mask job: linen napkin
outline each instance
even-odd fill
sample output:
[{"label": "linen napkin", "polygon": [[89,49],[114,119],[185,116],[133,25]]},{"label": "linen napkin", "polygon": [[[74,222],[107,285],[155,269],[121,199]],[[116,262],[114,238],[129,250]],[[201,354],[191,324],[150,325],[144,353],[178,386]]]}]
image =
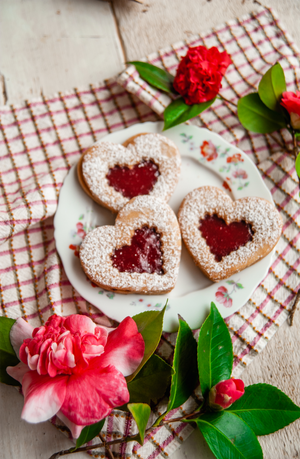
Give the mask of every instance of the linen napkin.
[{"label": "linen napkin", "polygon": [[[3,106],[0,110],[0,315],[15,318],[22,316],[34,326],[42,325],[52,313],[67,315],[74,313],[86,314],[101,324],[110,326],[111,320],[82,298],[67,278],[55,247],[53,217],[57,207],[59,192],[68,171],[86,148],[106,134],[141,122],[157,120],[169,101],[168,96],[152,88],[139,78],[132,66],[120,76],[101,83],[25,102],[17,106]],[[299,223],[300,208],[298,184],[293,158],[287,151],[291,146],[284,133],[272,136],[247,133],[238,122],[235,106],[219,101],[192,122],[216,132],[245,151],[258,166],[284,221],[283,233],[276,249],[276,258],[265,278],[247,303],[227,320],[234,347],[234,376],[238,377],[243,370],[264,347],[287,317],[299,285]],[[185,54],[188,46],[203,44],[208,47],[217,46],[221,52],[225,48],[234,62],[224,77],[222,95],[233,101],[255,89],[263,73],[278,60],[284,68],[289,90],[295,90],[300,67],[298,51],[272,10],[261,7],[258,12],[232,21],[186,42],[177,43],[151,55],[146,59],[154,64],[163,66],[174,73],[180,56]],[[113,452],[120,458],[132,457],[140,459],[166,458],[185,440],[193,429],[184,423],[174,423],[157,429],[147,436],[143,446],[131,443],[115,446]],[[107,441],[135,433],[135,428],[129,415],[116,410],[109,416],[103,429]],[[170,363],[177,335],[164,333],[157,352]],[[170,415],[176,417],[193,408],[197,399],[196,393],[187,403]],[[165,407],[163,399],[153,412],[152,416],[162,413]],[[104,457],[104,451],[100,449],[92,453],[97,457]],[[52,422],[66,430],[55,417]]]}]

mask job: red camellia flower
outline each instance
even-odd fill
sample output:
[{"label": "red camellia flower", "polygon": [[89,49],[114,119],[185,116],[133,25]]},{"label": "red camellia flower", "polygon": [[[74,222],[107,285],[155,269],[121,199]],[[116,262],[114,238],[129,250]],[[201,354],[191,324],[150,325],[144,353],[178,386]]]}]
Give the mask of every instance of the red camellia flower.
[{"label": "red camellia flower", "polygon": [[219,410],[225,409],[227,408],[244,394],[244,384],[242,380],[238,379],[230,378],[232,379],[222,381],[217,384],[210,390],[209,397],[209,405],[213,408]]},{"label": "red camellia flower", "polygon": [[86,316],[75,314],[65,318],[55,315],[51,316],[44,326],[35,329],[20,317],[12,327],[10,335],[11,342],[21,361],[16,367],[7,367],[7,373],[21,383],[24,396],[24,405],[21,418],[31,423],[43,422],[56,415],[69,427],[74,438],[78,437],[85,426],[98,422],[109,414],[114,407],[120,406],[129,401],[129,394],[125,377],[133,373],[141,362],[144,354],[144,341],[133,319],[126,317],[116,329],[110,329],[96,324]]},{"label": "red camellia flower", "polygon": [[208,49],[203,46],[189,48],[187,54],[182,59],[179,64],[173,84],[174,89],[184,98],[186,104],[191,105],[209,101],[217,95],[221,87],[221,80],[232,61],[226,51],[220,53],[216,47]]},{"label": "red camellia flower", "polygon": [[291,120],[291,124],[294,129],[300,129],[300,91],[296,91],[296,93],[290,92],[285,92],[282,94],[281,105],[286,108],[290,115]]}]

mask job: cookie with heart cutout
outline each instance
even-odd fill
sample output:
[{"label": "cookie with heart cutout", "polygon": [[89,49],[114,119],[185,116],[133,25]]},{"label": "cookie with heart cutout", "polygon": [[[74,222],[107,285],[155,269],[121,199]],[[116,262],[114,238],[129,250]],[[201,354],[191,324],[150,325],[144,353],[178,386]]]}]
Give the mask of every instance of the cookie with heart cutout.
[{"label": "cookie with heart cutout", "polygon": [[178,274],[181,251],[181,238],[180,231],[176,216],[168,204],[151,196],[138,196],[129,201],[118,214],[114,226],[103,226],[95,229],[86,235],[80,248],[80,261],[86,275],[92,282],[106,290],[122,293],[165,294],[174,288]]},{"label": "cookie with heart cutout", "polygon": [[151,133],[144,133],[133,136],[122,145],[98,141],[83,154],[79,161],[77,169],[79,181],[83,189],[93,200],[114,212],[120,211],[129,200],[139,195],[149,195],[167,202],[170,198],[179,180],[181,161],[180,153],[176,145],[169,139],[159,134]]},{"label": "cookie with heart cutout", "polygon": [[234,201],[223,191],[216,187],[204,186],[190,192],[184,199],[179,209],[178,218],[183,240],[189,252],[197,265],[207,277],[216,282],[227,278],[253,264],[270,253],[279,240],[282,230],[282,219],[275,206],[263,198],[253,197],[245,197]]}]

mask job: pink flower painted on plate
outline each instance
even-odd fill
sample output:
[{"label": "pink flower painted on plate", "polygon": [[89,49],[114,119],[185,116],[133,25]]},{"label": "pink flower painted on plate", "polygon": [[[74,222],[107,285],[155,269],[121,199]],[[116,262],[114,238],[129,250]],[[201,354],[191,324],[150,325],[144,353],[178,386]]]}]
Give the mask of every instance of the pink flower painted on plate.
[{"label": "pink flower painted on plate", "polygon": [[217,158],[218,156],[218,154],[216,148],[210,140],[208,141],[205,140],[200,147],[200,150],[202,155],[208,162],[213,160]]},{"label": "pink flower painted on plate", "polygon": [[76,225],[76,230],[77,228],[76,234],[82,239],[84,239],[86,235],[86,231],[84,230],[84,226],[82,222],[78,222]]},{"label": "pink flower painted on plate", "polygon": [[241,179],[247,179],[248,177],[248,176],[246,171],[241,169],[237,169],[232,173],[233,177]]},{"label": "pink flower painted on plate", "polygon": [[216,299],[219,303],[223,304],[224,307],[229,308],[232,306],[232,300],[229,295],[229,293],[226,287],[222,286],[220,286],[215,294]]},{"label": "pink flower painted on plate", "polygon": [[24,405],[21,418],[31,423],[37,423],[45,421],[56,415],[69,427],[74,438],[78,438],[83,428],[87,425],[93,424],[108,416],[114,407],[120,406],[129,401],[129,394],[125,377],[133,373],[141,362],[144,352],[144,342],[133,319],[126,317],[115,330],[95,324],[89,317],[74,314],[68,317],[51,316],[44,326],[35,329],[20,317],[12,327],[10,337],[13,347],[21,361],[17,366],[7,368],[8,374],[21,383],[24,396]]}]

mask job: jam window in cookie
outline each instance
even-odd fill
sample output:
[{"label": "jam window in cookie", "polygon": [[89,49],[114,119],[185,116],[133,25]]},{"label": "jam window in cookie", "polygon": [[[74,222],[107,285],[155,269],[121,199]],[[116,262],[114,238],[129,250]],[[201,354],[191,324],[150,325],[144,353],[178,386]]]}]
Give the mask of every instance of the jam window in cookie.
[{"label": "jam window in cookie", "polygon": [[161,237],[155,228],[150,228],[145,226],[137,230],[136,229],[131,241],[131,245],[127,245],[115,250],[114,254],[111,257],[113,263],[113,267],[117,268],[120,272],[137,273],[147,273],[151,274],[156,273],[161,275],[164,274],[162,267],[163,263],[163,256],[161,248]]},{"label": "jam window in cookie", "polygon": [[200,220],[200,225],[199,229],[202,235],[210,249],[211,253],[215,255],[215,260],[220,262],[224,256],[228,255],[232,252],[237,250],[242,246],[246,245],[247,242],[252,241],[253,233],[251,225],[243,221],[233,222],[227,225],[226,222],[215,214],[211,215],[206,215],[205,218]]},{"label": "jam window in cookie", "polygon": [[127,167],[116,166],[110,169],[106,177],[110,186],[114,188],[118,192],[119,192],[125,197],[130,199],[136,196],[149,194],[152,190],[157,181],[159,175],[160,175],[158,167],[153,161],[142,161],[131,168]]}]

